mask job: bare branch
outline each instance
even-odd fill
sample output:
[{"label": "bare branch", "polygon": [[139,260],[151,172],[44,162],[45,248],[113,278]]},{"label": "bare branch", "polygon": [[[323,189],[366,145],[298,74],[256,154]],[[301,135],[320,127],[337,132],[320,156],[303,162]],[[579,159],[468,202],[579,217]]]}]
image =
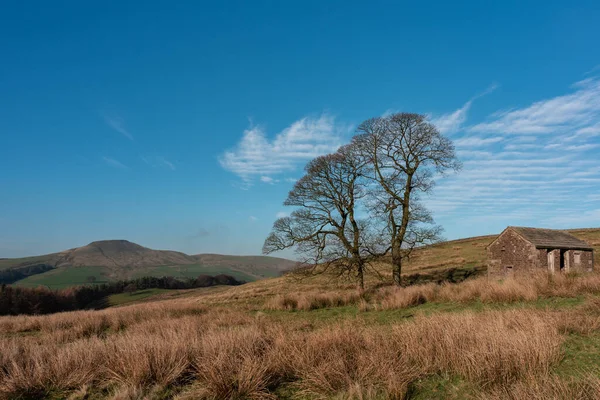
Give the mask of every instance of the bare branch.
[{"label": "bare branch", "polygon": [[372,215],[386,219],[390,237],[394,282],[401,284],[401,269],[403,259],[407,258],[415,247],[437,241],[442,228],[433,226],[433,219],[430,214],[419,201],[420,195],[431,191],[434,186],[434,176],[450,170],[457,171],[462,167],[455,154],[455,150],[451,140],[441,135],[434,125],[428,122],[424,115],[405,113],[399,113],[384,117],[372,118],[362,123],[357,129],[357,135],[353,138],[352,145],[369,161],[370,169],[369,177],[374,184],[370,201]]}]

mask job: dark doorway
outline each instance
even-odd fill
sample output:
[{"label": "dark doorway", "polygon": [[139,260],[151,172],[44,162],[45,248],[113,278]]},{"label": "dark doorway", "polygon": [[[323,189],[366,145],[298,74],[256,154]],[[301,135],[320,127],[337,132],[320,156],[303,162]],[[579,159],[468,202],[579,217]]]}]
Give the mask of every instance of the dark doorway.
[{"label": "dark doorway", "polygon": [[560,250],[560,271],[564,271],[565,265],[565,254],[566,250]]}]

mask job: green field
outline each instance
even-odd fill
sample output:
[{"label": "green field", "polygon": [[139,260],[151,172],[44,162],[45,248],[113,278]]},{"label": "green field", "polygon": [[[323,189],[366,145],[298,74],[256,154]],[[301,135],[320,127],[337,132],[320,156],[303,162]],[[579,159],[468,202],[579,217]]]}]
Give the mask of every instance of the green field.
[{"label": "green field", "polygon": [[109,281],[105,275],[108,271],[105,267],[72,267],[70,268],[59,268],[40,274],[30,276],[15,283],[14,285],[28,287],[45,286],[51,289],[61,289],[66,287],[89,284],[88,277],[93,276],[96,278],[96,283],[104,283]]},{"label": "green field", "polygon": [[172,292],[172,290],[166,289],[147,289],[134,292],[130,293],[125,293],[115,294],[108,297],[108,304],[111,306],[115,306],[122,305],[139,301],[143,300],[147,300],[151,297],[165,293]]},{"label": "green field", "polygon": [[88,277],[94,276],[96,279],[95,283],[104,283],[120,279],[133,279],[148,276],[156,277],[169,276],[183,278],[194,278],[200,275],[212,275],[225,274],[233,276],[234,278],[248,282],[255,281],[257,278],[251,275],[225,267],[208,267],[201,265],[184,265],[180,266],[163,266],[146,268],[142,270],[126,271],[118,271],[122,274],[117,277],[108,277],[113,271],[107,267],[67,267],[59,268],[40,274],[30,276],[15,283],[18,286],[29,287],[44,286],[54,289],[60,289],[72,286],[84,285],[89,284]]}]

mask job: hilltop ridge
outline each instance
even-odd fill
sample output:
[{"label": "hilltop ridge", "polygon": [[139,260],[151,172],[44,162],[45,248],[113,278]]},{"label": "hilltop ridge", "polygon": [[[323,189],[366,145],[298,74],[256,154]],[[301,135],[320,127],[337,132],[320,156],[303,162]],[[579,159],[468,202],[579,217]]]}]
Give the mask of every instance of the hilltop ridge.
[{"label": "hilltop ridge", "polygon": [[188,278],[203,274],[210,275],[227,274],[244,281],[249,281],[278,276],[283,272],[292,268],[297,263],[287,259],[263,256],[237,256],[213,254],[203,254],[189,255],[181,252],[169,250],[155,250],[123,239],[94,241],[86,245],[46,255],[12,259],[0,259],[0,282],[21,284],[27,286],[43,285],[53,287],[62,287],[86,283],[87,280],[108,281],[119,279],[129,279],[145,276],[171,276]]}]

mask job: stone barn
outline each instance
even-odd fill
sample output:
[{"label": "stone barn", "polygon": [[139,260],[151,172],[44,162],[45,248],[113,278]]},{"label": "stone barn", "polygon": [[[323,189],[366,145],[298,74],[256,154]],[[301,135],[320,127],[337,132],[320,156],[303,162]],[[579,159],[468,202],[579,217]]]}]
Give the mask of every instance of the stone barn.
[{"label": "stone barn", "polygon": [[488,267],[488,276],[498,277],[509,276],[515,273],[544,269],[550,272],[587,271],[593,271],[593,247],[586,242],[566,232],[557,230],[521,227],[515,227],[509,226],[487,247]]}]

